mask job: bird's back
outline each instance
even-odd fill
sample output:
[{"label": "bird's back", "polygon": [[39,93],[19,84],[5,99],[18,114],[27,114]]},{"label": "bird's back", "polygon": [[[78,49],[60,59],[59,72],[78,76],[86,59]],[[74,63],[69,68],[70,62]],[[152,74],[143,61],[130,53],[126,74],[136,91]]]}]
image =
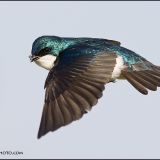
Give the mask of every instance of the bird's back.
[{"label": "bird's back", "polygon": [[[118,55],[123,57],[124,62],[130,66],[137,63],[145,62],[147,60],[141,56],[133,51],[121,46],[121,43],[117,41],[113,40],[106,39],[94,38],[63,38],[63,42],[67,44],[65,45],[68,47],[76,47],[79,52],[79,53],[83,53],[88,51],[88,53],[92,54],[96,54],[97,53],[106,51],[106,55],[107,54],[110,52],[114,52]],[[75,54],[75,51],[72,53]],[[86,47],[87,49],[84,48]]]}]

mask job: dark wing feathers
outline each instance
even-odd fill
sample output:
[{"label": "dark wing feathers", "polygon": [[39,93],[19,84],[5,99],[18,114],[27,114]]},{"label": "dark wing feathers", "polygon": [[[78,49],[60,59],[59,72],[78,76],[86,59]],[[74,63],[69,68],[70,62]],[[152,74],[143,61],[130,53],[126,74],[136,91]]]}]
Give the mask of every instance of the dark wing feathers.
[{"label": "dark wing feathers", "polygon": [[[45,97],[45,101],[41,121],[38,134],[38,138],[44,135],[50,131],[54,131],[61,127],[71,123],[72,121],[80,119],[87,112],[97,103],[99,98],[102,97],[103,92],[105,84],[112,81],[112,73],[116,64],[117,55],[112,52],[101,52],[97,50],[92,52],[93,47],[89,48],[86,46],[74,46],[76,47],[69,48],[65,51],[59,55],[59,56],[56,60],[55,65],[50,71],[46,80],[45,85],[46,90]],[[128,63],[128,68],[123,69],[121,73],[121,77],[127,79],[130,84],[143,94],[148,94],[148,90],[156,91],[158,86],[160,88],[160,67],[154,65],[148,61],[143,58],[141,58],[142,61],[131,65],[131,67]],[[115,41],[110,41],[120,46],[120,43]]]},{"label": "dark wing feathers", "polygon": [[39,129],[38,138],[44,135],[49,131],[53,131],[72,122],[72,121],[80,119],[83,115],[85,113],[91,109],[98,101],[98,100],[102,95],[104,88],[105,83],[111,82],[111,76],[116,63],[116,58],[117,58],[116,54],[112,53],[108,53],[102,52],[104,53],[97,53],[97,55],[92,55],[88,54],[75,56],[76,55],[70,56],[63,54],[60,56],[57,64],[50,72],[47,77],[45,85],[46,89],[44,109],[43,110],[40,127]]},{"label": "dark wing feathers", "polygon": [[109,39],[105,40],[113,44],[121,46],[120,45],[122,44],[118,41],[112,40],[107,40]]}]

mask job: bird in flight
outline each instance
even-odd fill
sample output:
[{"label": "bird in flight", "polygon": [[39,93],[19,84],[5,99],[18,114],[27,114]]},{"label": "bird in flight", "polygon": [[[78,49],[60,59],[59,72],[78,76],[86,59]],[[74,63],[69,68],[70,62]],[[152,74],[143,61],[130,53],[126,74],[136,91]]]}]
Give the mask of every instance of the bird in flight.
[{"label": "bird in flight", "polygon": [[31,62],[33,62],[49,71],[44,87],[45,89],[45,97],[43,110],[38,135],[38,139],[51,131],[55,131],[61,127],[69,124],[74,121],[79,119],[86,113],[91,110],[92,106],[96,105],[99,98],[102,97],[102,93],[105,88],[105,84],[113,82],[117,79],[127,80],[130,84],[142,94],[147,95],[149,90],[156,91],[158,86],[160,88],[160,67],[153,64],[141,56],[130,50],[121,46],[120,42],[112,40],[96,38],[72,38],[52,36],[43,36],[36,39],[33,43],[30,58]]}]

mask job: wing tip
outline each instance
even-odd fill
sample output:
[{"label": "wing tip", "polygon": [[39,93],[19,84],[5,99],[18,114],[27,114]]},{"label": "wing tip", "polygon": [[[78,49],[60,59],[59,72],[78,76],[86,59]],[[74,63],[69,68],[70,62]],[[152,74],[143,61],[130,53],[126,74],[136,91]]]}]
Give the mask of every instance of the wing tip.
[{"label": "wing tip", "polygon": [[47,133],[42,133],[40,129],[39,130],[37,135],[37,139],[39,139]]},{"label": "wing tip", "polygon": [[39,139],[44,136],[49,132],[51,131],[44,130],[46,131],[41,131],[40,128],[37,135],[37,139]]},{"label": "wing tip", "polygon": [[38,140],[43,136],[46,134],[41,134],[39,131],[37,137]]},{"label": "wing tip", "polygon": [[38,140],[43,136],[38,134],[37,137]]}]

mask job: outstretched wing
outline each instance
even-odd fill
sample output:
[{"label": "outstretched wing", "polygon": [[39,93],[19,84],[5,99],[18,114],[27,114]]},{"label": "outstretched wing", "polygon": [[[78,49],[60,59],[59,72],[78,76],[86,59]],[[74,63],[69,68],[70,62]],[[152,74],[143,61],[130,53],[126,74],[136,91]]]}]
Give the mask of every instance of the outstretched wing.
[{"label": "outstretched wing", "polygon": [[96,104],[98,100],[102,95],[104,88],[105,83],[112,81],[112,73],[116,64],[116,60],[117,56],[115,53],[107,52],[100,52],[96,51],[92,48],[90,48],[83,46],[78,47],[73,47],[67,50],[60,54],[56,61],[55,67],[50,71],[46,80],[45,87],[46,87],[45,100],[41,121],[39,130],[38,137],[39,138],[44,135],[50,131],[54,131],[59,128],[68,124],[75,120],[79,119]]}]

